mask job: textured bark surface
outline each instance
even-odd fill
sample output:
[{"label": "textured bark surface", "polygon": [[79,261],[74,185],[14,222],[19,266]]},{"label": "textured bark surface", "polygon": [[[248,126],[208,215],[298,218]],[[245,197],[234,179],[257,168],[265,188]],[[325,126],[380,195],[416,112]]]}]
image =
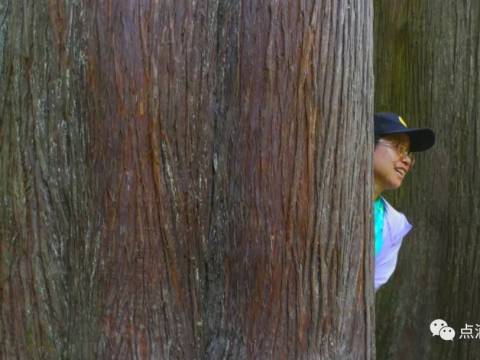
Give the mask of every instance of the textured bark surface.
[{"label": "textured bark surface", "polygon": [[[480,270],[478,260],[480,255],[479,240],[480,178],[477,170],[480,164],[479,136],[480,114],[479,92],[480,76],[480,3],[476,1],[433,0],[425,1],[375,1],[375,82],[376,110],[391,110],[404,114],[410,126],[429,126],[437,131],[437,143],[430,152],[418,155],[414,170],[395,198],[397,206],[404,211],[415,227],[406,239],[402,248],[396,272],[392,280],[377,296],[377,339],[378,359],[478,359],[479,339],[459,339],[461,327],[471,324],[476,337],[475,324],[480,323]],[[432,336],[429,330],[431,320],[442,318],[457,332],[453,344]]]},{"label": "textured bark surface", "polygon": [[14,0],[0,3],[0,167],[1,216],[0,221],[0,354],[2,358],[53,359],[137,358],[142,359],[369,359],[374,356],[371,221],[371,122],[373,111],[373,54],[372,4],[368,1],[355,2],[337,1],[165,1],[143,0],[96,1]]}]

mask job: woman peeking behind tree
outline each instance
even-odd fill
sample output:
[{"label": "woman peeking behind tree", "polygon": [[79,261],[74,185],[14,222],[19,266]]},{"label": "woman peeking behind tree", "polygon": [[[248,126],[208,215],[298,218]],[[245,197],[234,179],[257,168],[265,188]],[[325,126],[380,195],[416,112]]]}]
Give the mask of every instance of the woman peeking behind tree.
[{"label": "woman peeking behind tree", "polygon": [[424,151],[432,147],[435,142],[435,133],[429,128],[408,128],[407,123],[398,115],[391,113],[376,113],[374,117],[375,146],[374,151],[374,228],[375,250],[375,277],[374,281],[375,291],[388,281],[395,269],[398,255],[403,239],[412,227],[405,216],[392,207],[381,195],[385,190],[396,189],[400,187],[406,174],[411,170],[415,162],[413,153]]}]

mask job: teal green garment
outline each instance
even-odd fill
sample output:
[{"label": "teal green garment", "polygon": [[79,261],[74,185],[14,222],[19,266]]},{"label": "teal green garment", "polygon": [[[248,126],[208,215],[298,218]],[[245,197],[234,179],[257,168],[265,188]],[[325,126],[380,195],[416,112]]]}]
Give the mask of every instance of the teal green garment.
[{"label": "teal green garment", "polygon": [[384,218],[385,208],[383,200],[380,196],[378,199],[374,201],[374,229],[375,251],[375,256],[379,254],[383,245],[384,240],[383,237],[383,230]]}]

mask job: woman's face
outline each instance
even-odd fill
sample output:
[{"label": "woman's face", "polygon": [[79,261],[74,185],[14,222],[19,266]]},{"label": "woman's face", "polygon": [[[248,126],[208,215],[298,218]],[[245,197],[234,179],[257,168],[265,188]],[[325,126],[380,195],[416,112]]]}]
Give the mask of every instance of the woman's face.
[{"label": "woman's face", "polygon": [[396,134],[394,135],[388,135],[379,139],[379,142],[376,144],[374,152],[374,174],[375,188],[380,191],[395,189],[399,188],[402,183],[405,176],[410,170],[412,166],[412,161],[408,156],[402,155],[402,147],[407,153],[409,150],[410,140],[407,134]]}]

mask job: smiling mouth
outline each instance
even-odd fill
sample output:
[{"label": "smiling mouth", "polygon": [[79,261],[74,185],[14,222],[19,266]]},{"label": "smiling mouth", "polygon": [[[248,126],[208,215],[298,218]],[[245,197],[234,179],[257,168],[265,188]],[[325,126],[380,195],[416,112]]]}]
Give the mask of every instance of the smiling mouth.
[{"label": "smiling mouth", "polygon": [[397,169],[399,168],[395,169],[398,174],[403,178],[405,176],[406,172],[404,169]]}]

